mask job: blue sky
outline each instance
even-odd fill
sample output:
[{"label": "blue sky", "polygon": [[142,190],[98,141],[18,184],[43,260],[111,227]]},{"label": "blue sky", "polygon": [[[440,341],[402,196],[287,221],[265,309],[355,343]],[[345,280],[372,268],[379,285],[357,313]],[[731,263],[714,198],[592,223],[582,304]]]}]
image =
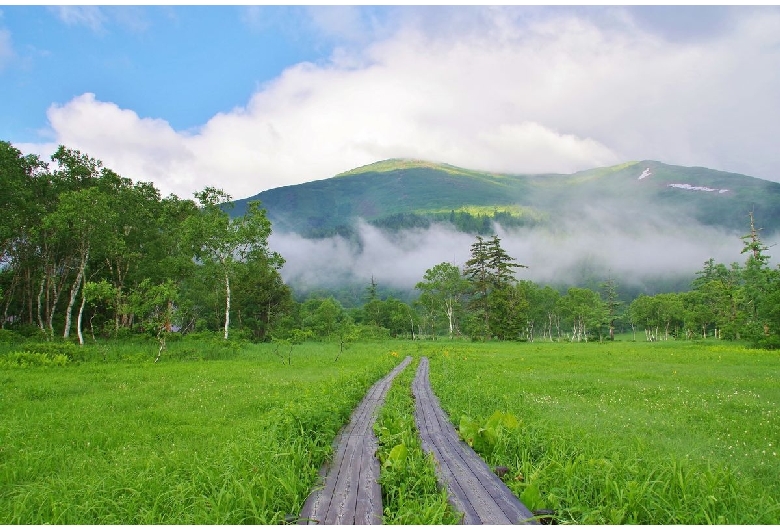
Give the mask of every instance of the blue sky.
[{"label": "blue sky", "polygon": [[206,185],[219,186],[239,199],[269,188],[329,177],[357,166],[392,157],[422,158],[477,169],[510,172],[565,172],[644,159],[733,171],[780,181],[780,97],[780,11],[775,7],[525,7],[372,7],[0,6],[0,138],[48,159],[58,143],[87,152],[129,179],[153,181],[163,192],[188,197]]},{"label": "blue sky", "polygon": [[21,141],[38,140],[37,130],[46,125],[46,110],[53,102],[63,103],[86,92],[95,93],[98,98],[135,111],[142,117],[164,118],[176,129],[186,129],[203,124],[216,113],[225,112],[245,103],[262,83],[279,75],[287,66],[304,61],[326,60],[330,50],[324,37],[312,37],[313,29],[295,25],[301,9],[191,6],[99,7],[8,6],[3,8],[0,23],[13,39],[13,57],[5,60],[2,82],[12,97],[3,99],[0,136]]}]

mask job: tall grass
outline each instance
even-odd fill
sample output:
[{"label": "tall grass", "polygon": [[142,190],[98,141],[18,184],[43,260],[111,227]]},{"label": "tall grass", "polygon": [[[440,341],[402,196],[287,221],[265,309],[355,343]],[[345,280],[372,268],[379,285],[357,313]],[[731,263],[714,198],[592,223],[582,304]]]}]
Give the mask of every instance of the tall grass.
[{"label": "tall grass", "polygon": [[483,420],[497,410],[514,414],[523,422],[519,429],[503,432],[496,446],[484,458],[492,465],[508,466],[507,485],[533,509],[554,509],[560,522],[590,524],[778,524],[780,520],[780,432],[777,426],[780,413],[780,354],[718,343],[619,344],[524,344],[450,345],[430,347],[432,385],[456,425],[462,415]]},{"label": "tall grass", "polygon": [[[290,514],[297,514],[316,479],[319,468],[332,451],[332,440],[369,387],[399,361],[382,345],[355,346],[334,362],[339,346],[318,344],[294,347],[291,364],[283,364],[270,345],[244,346],[220,361],[153,361],[155,350],[146,351],[131,343],[105,352],[120,362],[103,362],[101,357],[56,367],[0,367],[0,524],[279,524]],[[218,350],[191,343],[183,346],[195,360]]]}]

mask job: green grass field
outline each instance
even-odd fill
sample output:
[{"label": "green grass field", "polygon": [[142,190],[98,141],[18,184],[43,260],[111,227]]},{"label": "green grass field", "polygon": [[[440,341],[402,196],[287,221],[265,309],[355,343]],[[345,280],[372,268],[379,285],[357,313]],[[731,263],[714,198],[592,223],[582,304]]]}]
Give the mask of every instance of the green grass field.
[{"label": "green grass field", "polygon": [[596,524],[619,523],[664,524],[777,524],[780,520],[780,384],[780,353],[745,349],[726,343],[668,343],[558,344],[497,344],[430,347],[432,385],[456,425],[462,417],[484,424],[495,411],[511,413],[520,420],[520,428],[503,430],[494,445],[483,455],[489,464],[508,466],[507,483],[531,509],[555,509],[560,522]]},{"label": "green grass field", "polygon": [[[457,427],[463,418],[484,426],[483,457],[493,466],[507,466],[506,483],[532,509],[553,509],[560,523],[727,524],[780,524],[780,354],[720,342],[576,344],[527,343],[393,342],[353,345],[336,360],[337,344],[307,344],[279,350],[273,344],[218,347],[206,340],[176,342],[156,365],[154,344],[97,345],[64,366],[20,366],[27,357],[10,357],[24,346],[0,345],[0,524],[278,524],[297,514],[331,450],[331,442],[367,389],[406,355],[430,357],[432,386]],[[377,423],[387,523],[428,524],[456,522],[433,485],[431,463],[416,444],[409,387],[416,362],[396,379]],[[487,420],[496,410],[518,418],[520,427],[492,428]],[[389,452],[401,443],[407,450],[402,462]]]},{"label": "green grass field", "polygon": [[137,353],[147,362],[88,362],[57,367],[9,368],[0,370],[0,524],[211,524],[282,523],[288,513],[296,516],[317,476],[320,465],[331,453],[332,440],[368,388],[398,362],[382,344],[349,349],[335,362],[338,346],[314,344],[294,348],[291,364],[283,364],[270,345],[248,346],[230,360],[150,362],[155,351]]}]

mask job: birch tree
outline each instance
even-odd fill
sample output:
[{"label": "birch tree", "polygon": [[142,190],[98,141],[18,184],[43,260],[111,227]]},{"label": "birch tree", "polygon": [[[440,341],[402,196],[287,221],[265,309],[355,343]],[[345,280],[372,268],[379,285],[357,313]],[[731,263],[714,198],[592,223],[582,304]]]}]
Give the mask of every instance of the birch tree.
[{"label": "birch tree", "polygon": [[245,215],[231,219],[223,207],[231,208],[230,196],[223,191],[212,187],[208,187],[194,194],[200,205],[200,211],[185,222],[186,236],[192,244],[195,256],[201,262],[214,264],[218,268],[224,288],[225,305],[224,318],[224,339],[229,339],[231,300],[231,283],[237,264],[249,260],[260,260],[271,266],[280,267],[283,261],[280,255],[273,253],[268,249],[267,240],[271,233],[271,224],[257,201],[249,202]]},{"label": "birch tree", "polygon": [[467,282],[463,277],[458,267],[447,262],[443,262],[425,271],[423,281],[416,284],[415,289],[422,292],[421,303],[430,307],[430,311],[434,314],[442,314],[446,319],[450,338],[452,338],[456,329],[456,314],[460,309],[463,297],[468,286]]},{"label": "birch tree", "polygon": [[108,198],[97,186],[84,189],[61,193],[56,211],[45,218],[45,224],[50,227],[60,236],[66,238],[71,249],[70,266],[76,269],[76,274],[71,285],[69,299],[65,314],[65,323],[62,338],[68,339],[72,322],[72,312],[80,290],[85,280],[85,273],[92,251],[110,238],[109,228],[112,224],[112,218],[115,214],[108,206]]}]

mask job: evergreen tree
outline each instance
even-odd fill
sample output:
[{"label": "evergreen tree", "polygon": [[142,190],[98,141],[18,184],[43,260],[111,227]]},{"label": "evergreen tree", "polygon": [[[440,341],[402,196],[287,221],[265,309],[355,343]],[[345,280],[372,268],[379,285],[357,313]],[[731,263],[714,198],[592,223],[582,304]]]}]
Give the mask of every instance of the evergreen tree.
[{"label": "evergreen tree", "polygon": [[[516,303],[516,294],[511,294],[507,289],[513,286],[516,281],[513,269],[527,267],[516,262],[500,245],[500,239],[495,234],[490,241],[485,241],[481,236],[477,236],[476,240],[471,246],[471,257],[465,264],[464,275],[471,284],[472,296],[470,306],[474,315],[472,335],[481,336],[486,339],[499,332],[503,335],[510,332],[514,325],[508,327],[507,318],[513,318],[516,314],[509,310],[509,306],[520,308]],[[492,310],[498,310],[502,316],[499,320],[493,319],[493,329],[491,329],[491,314]],[[496,290],[502,292],[490,298],[491,292]]]},{"label": "evergreen tree", "polygon": [[609,339],[614,341],[614,333],[616,320],[619,318],[619,309],[623,303],[619,299],[617,291],[617,283],[613,278],[609,278],[601,285],[603,292],[607,309],[609,322]]}]

